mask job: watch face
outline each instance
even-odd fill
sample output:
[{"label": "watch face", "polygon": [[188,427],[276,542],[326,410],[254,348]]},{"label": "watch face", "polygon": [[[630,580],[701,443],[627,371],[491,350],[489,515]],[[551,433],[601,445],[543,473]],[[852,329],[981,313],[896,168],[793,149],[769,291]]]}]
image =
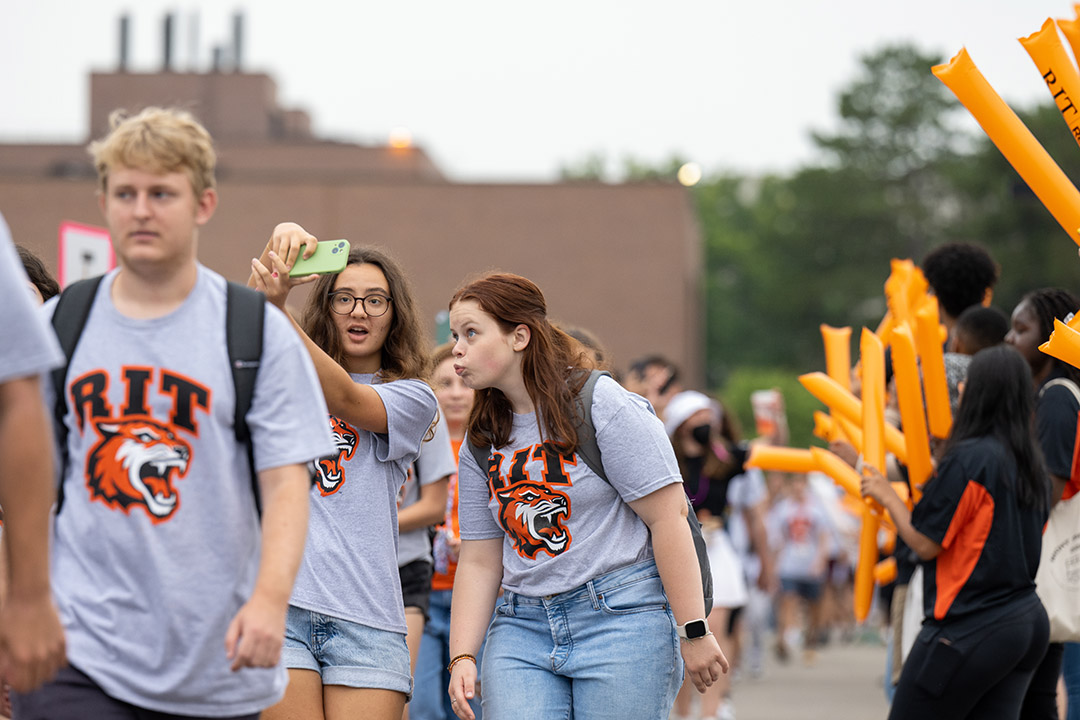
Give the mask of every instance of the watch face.
[{"label": "watch face", "polygon": [[684,627],[687,639],[694,639],[702,637],[707,634],[707,626],[704,620],[697,620],[686,623]]}]

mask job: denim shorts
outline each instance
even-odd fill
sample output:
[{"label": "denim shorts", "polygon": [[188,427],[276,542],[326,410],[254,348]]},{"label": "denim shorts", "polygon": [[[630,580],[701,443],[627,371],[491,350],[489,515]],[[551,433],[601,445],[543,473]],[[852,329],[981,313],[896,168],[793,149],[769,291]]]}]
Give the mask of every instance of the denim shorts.
[{"label": "denim shorts", "polygon": [[289,605],[286,621],[286,634],[283,650],[284,662],[287,668],[312,670],[321,674],[323,685],[341,685],[350,687],[383,689],[401,692],[411,699],[412,685],[409,654],[405,634],[378,629]]},{"label": "denim shorts", "polygon": [[530,597],[506,591],[488,631],[481,670],[483,714],[488,717],[521,720],[564,718],[599,720],[666,720],[683,679],[683,662],[672,614],[655,563],[651,560],[609,572],[575,589],[554,596]]},{"label": "denim shorts", "polygon": [[824,582],[814,579],[781,578],[781,589],[783,593],[789,593],[797,595],[808,602],[817,602],[821,596]]}]

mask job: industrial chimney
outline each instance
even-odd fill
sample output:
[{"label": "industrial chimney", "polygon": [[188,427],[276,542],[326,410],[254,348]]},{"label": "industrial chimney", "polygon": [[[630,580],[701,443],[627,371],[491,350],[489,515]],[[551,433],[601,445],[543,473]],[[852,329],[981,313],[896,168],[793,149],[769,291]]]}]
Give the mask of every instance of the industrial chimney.
[{"label": "industrial chimney", "polygon": [[233,67],[235,72],[242,72],[243,60],[243,46],[244,16],[243,12],[238,11],[233,16]]},{"label": "industrial chimney", "polygon": [[166,13],[163,25],[163,72],[168,72],[172,71],[173,48],[173,33],[174,17],[172,13]]},{"label": "industrial chimney", "polygon": [[128,71],[129,59],[130,25],[130,16],[126,14],[121,14],[119,21],[119,64],[118,71],[122,73]]}]

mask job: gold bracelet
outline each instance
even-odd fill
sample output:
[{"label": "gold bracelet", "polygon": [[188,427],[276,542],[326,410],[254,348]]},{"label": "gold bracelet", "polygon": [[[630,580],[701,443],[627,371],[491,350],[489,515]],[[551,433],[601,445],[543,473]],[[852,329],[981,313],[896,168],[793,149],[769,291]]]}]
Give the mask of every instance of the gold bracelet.
[{"label": "gold bracelet", "polygon": [[447,672],[452,673],[453,668],[459,661],[467,659],[473,661],[476,665],[476,659],[475,655],[468,653],[463,653],[454,657],[449,663],[447,667]]}]

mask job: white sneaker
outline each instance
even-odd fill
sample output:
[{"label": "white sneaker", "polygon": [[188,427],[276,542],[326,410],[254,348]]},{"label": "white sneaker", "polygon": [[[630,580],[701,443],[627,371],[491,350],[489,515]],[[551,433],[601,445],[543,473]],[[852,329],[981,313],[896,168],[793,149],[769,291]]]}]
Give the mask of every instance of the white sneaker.
[{"label": "white sneaker", "polygon": [[721,704],[716,713],[710,720],[736,720],[735,710],[733,702],[729,700],[725,700]]}]

